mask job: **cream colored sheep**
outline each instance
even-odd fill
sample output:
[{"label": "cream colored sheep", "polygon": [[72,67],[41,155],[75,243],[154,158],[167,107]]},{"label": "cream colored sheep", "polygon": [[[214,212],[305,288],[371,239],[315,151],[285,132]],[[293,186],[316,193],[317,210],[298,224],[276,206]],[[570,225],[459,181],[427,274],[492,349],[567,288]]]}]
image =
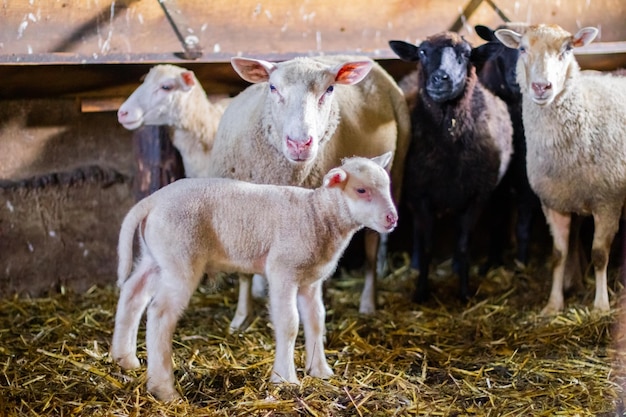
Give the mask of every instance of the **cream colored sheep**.
[{"label": "cream colored sheep", "polygon": [[523,94],[522,112],[527,144],[527,170],[531,186],[540,198],[553,237],[556,262],[553,272],[553,282],[549,300],[542,313],[553,314],[564,308],[563,288],[565,263],[568,253],[571,213],[594,216],[594,235],[591,256],[595,271],[596,288],[594,306],[597,311],[605,312],[610,309],[607,285],[607,268],[611,244],[617,231],[620,217],[626,196],[626,125],[626,78],[592,73],[581,73],[572,49],[591,43],[597,34],[597,29],[590,27],[583,28],[573,35],[556,25],[536,25],[529,27],[523,35],[507,29],[496,30],[497,38],[508,47],[518,49],[520,54],[517,64],[517,79]]},{"label": "cream colored sheep", "polygon": [[[394,197],[398,201],[403,169],[403,162],[410,136],[410,118],[403,94],[391,76],[381,67],[370,59],[362,56],[327,56],[314,58],[302,57],[278,63],[246,58],[232,58],[232,65],[242,78],[254,84],[235,97],[223,116],[218,129],[211,158],[209,176],[230,178],[260,183],[295,185],[310,188],[319,186],[324,175],[330,168],[339,164],[342,158],[353,156],[372,157],[390,151],[395,153],[391,174]],[[376,254],[379,236],[371,232],[366,234],[366,253],[367,263],[364,287],[360,303],[360,311],[367,314],[375,311]],[[251,314],[249,278],[241,277],[240,297],[236,315],[231,324],[232,329],[240,328]]]},{"label": "cream colored sheep", "polygon": [[192,71],[175,65],[163,64],[152,67],[144,79],[143,83],[127,98],[118,111],[118,122],[127,129],[133,130],[145,125],[166,125],[171,127],[171,138],[173,144],[181,154],[186,177],[208,177],[208,158],[212,148],[219,121],[230,99],[227,98],[211,102]]},{"label": "cream colored sheep", "polygon": [[[263,274],[268,279],[270,315],[275,330],[276,353],[271,382],[298,383],[294,362],[294,351],[300,316],[304,326],[307,371],[312,376],[326,378],[333,373],[326,361],[323,341],[325,314],[321,291],[323,281],[333,273],[339,258],[355,232],[365,226],[382,233],[390,232],[397,224],[397,212],[391,197],[389,175],[383,168],[391,162],[392,153],[371,159],[357,157],[346,159],[342,166],[331,169],[323,179],[323,185],[315,190],[289,186],[263,185],[227,179],[182,179],[167,186],[140,201],[129,211],[122,224],[119,241],[118,283],[121,288],[110,355],[126,370],[140,366],[136,354],[137,331],[143,313],[147,308],[146,341],[148,362],[147,389],[163,401],[180,397],[174,386],[172,363],[172,337],[178,320],[205,272],[238,272]],[[140,253],[133,269],[133,243],[136,230],[140,238]]]}]

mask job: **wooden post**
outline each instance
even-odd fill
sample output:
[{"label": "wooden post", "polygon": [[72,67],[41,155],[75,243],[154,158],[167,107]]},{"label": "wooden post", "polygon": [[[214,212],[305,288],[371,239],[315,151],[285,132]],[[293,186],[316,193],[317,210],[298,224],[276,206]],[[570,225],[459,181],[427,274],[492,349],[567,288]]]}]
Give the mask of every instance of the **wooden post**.
[{"label": "wooden post", "polygon": [[169,129],[164,126],[144,126],[135,132],[133,138],[133,152],[135,160],[135,173],[133,181],[133,192],[136,202],[168,184],[184,177],[184,169],[181,156],[171,143]]}]

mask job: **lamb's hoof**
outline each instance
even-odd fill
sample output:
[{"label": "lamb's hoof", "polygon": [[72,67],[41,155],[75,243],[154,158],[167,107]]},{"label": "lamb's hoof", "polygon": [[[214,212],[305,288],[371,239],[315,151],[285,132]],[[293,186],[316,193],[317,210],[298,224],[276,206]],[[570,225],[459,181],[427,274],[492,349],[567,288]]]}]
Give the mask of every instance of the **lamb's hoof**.
[{"label": "lamb's hoof", "polygon": [[140,367],[140,362],[138,358],[134,355],[119,356],[113,355],[116,363],[125,370],[129,370],[136,369]]},{"label": "lamb's hoof", "polygon": [[280,375],[277,373],[273,371],[271,376],[270,378],[270,382],[274,384],[294,384],[299,385],[300,383],[299,379],[297,377],[293,376],[288,378],[284,378]]},{"label": "lamb's hoof", "polygon": [[165,402],[170,402],[180,400],[181,398],[180,394],[172,387],[167,388],[155,386],[149,386],[148,391],[160,401]]},{"label": "lamb's hoof", "polygon": [[245,315],[236,315],[232,320],[229,327],[229,333],[232,334],[244,331],[249,325],[251,321],[251,316]]},{"label": "lamb's hoof", "polygon": [[594,303],[593,313],[601,316],[604,315],[608,315],[610,312],[610,306],[608,302],[601,302],[599,303]]},{"label": "lamb's hoof", "polygon": [[324,363],[314,368],[308,369],[308,373],[310,376],[322,379],[327,379],[334,375],[333,371],[328,364]]},{"label": "lamb's hoof", "polygon": [[363,302],[360,303],[359,312],[360,314],[371,315],[375,313],[376,312],[376,308],[375,304],[370,301],[366,302],[361,301]]},{"label": "lamb's hoof", "polygon": [[540,316],[547,317],[554,316],[558,314],[563,308],[563,306],[556,303],[548,303],[542,310],[540,313]]}]

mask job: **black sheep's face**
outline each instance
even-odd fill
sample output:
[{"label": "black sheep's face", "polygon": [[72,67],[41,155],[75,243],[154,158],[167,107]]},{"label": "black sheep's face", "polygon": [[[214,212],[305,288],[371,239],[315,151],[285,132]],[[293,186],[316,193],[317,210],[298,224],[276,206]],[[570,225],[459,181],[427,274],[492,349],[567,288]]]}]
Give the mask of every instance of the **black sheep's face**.
[{"label": "black sheep's face", "polygon": [[441,103],[455,99],[461,95],[465,87],[470,61],[471,48],[469,44],[465,42],[458,44],[435,44],[425,41],[419,47],[419,59],[421,63],[425,81],[425,89],[429,96],[436,102]]}]

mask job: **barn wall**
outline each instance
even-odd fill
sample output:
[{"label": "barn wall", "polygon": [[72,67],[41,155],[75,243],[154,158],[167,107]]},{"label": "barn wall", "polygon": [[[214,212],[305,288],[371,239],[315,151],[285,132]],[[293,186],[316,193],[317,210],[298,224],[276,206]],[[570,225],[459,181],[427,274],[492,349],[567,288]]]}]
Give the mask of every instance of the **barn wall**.
[{"label": "barn wall", "polygon": [[95,283],[113,283],[116,259],[115,247],[122,216],[132,203],[132,135],[116,124],[115,112],[82,114],[77,99],[68,99],[5,100],[0,103],[0,294],[10,295],[16,292],[36,295],[50,289],[57,290],[63,285],[81,290]]}]

